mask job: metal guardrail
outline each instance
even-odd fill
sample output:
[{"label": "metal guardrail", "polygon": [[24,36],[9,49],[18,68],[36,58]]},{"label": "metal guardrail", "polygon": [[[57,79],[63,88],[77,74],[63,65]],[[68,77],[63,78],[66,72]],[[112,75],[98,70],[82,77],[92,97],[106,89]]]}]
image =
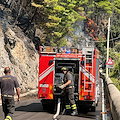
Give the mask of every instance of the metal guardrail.
[{"label": "metal guardrail", "polygon": [[120,92],[111,80],[110,78],[106,79],[105,74],[102,74],[101,72],[100,76],[103,80],[104,78],[104,83],[106,91],[108,96],[110,107],[113,120],[120,120]]}]

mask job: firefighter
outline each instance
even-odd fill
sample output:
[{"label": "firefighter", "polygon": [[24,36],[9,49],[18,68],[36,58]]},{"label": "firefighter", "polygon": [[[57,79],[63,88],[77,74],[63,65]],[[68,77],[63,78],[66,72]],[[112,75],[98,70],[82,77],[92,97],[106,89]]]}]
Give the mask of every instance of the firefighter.
[{"label": "firefighter", "polygon": [[14,109],[15,107],[14,96],[15,92],[14,94],[14,88],[16,88],[16,90],[18,97],[18,102],[20,102],[20,96],[19,85],[16,77],[15,77],[11,75],[10,76],[11,71],[9,67],[6,67],[4,70],[5,75],[1,77],[0,78],[0,87],[1,91],[2,105],[3,111],[5,116],[5,120],[12,120]]},{"label": "firefighter", "polygon": [[[64,90],[65,95],[65,99],[66,109],[72,109],[71,115],[73,116],[78,115],[77,108],[76,103],[75,105],[74,94],[74,86],[73,75],[69,70],[68,72],[66,67],[62,67],[62,69],[61,69],[63,72],[64,76],[63,80],[63,84],[60,86],[58,87]],[[68,103],[69,100],[70,106]]]}]

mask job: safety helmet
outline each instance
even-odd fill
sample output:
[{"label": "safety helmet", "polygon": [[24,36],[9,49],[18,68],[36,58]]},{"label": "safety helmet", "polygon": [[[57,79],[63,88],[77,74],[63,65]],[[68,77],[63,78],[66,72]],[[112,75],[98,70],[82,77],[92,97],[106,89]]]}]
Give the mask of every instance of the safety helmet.
[{"label": "safety helmet", "polygon": [[62,70],[67,71],[67,68],[66,67],[62,67],[61,70],[64,71]]}]

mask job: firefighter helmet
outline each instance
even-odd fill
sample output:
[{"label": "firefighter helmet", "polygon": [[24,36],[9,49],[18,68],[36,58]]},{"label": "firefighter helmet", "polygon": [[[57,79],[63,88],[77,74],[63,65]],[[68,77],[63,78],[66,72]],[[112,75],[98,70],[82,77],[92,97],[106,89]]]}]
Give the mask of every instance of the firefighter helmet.
[{"label": "firefighter helmet", "polygon": [[66,67],[62,67],[61,70],[64,71],[62,70],[67,71],[67,68]]}]

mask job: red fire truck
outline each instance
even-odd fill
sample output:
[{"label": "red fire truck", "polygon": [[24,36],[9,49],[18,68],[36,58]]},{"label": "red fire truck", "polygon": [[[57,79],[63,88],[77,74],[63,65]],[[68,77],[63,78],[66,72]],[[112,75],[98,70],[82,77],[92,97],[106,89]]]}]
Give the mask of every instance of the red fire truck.
[{"label": "red fire truck", "polygon": [[99,89],[99,52],[96,48],[92,47],[85,47],[80,50],[73,48],[72,48],[68,51],[69,50],[65,50],[65,48],[57,49],[53,47],[45,46],[40,46],[39,51],[39,77],[38,94],[38,98],[41,99],[42,99],[42,104],[44,109],[49,108],[47,107],[52,106],[54,107],[57,103],[57,97],[60,96],[61,91],[57,89],[57,86],[62,83],[63,78],[63,74],[61,70],[62,67],[67,67],[68,70],[74,73],[74,81],[75,89],[74,96],[75,94],[75,99],[78,109],[81,105],[86,107],[83,108],[90,108],[95,111],[96,106],[98,101]]}]

